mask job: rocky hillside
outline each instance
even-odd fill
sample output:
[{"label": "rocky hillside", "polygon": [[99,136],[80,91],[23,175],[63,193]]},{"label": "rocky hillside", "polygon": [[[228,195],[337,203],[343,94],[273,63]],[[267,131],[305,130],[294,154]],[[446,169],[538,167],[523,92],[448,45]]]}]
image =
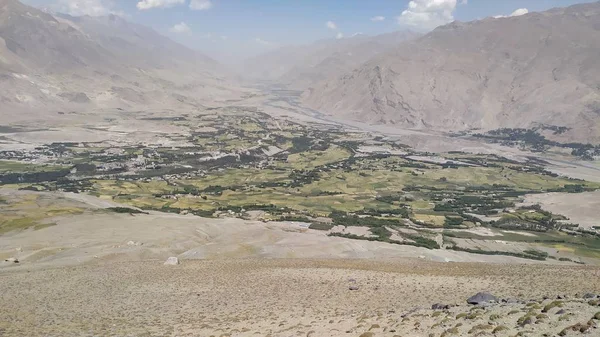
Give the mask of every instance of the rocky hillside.
[{"label": "rocky hillside", "polygon": [[179,104],[197,105],[205,98],[212,99],[229,92],[216,61],[178,44],[146,27],[128,22],[118,16],[98,17],[74,17],[58,14],[50,14],[23,4],[16,0],[0,0],[0,102],[16,110],[47,108],[76,109],[82,105],[93,107],[129,107],[151,104],[155,106]]},{"label": "rocky hillside", "polygon": [[562,136],[571,140],[600,142],[600,28],[600,3],[590,3],[516,17],[492,18],[466,23],[455,22],[438,28],[416,41],[401,44],[394,50],[375,57],[352,71],[332,77],[308,90],[304,97],[304,102],[314,108],[330,114],[369,122],[398,124],[404,127],[460,130],[472,128],[495,129],[503,127],[526,127],[539,123],[572,128]]},{"label": "rocky hillside", "polygon": [[246,62],[246,69],[252,69],[244,75],[255,79],[276,81],[297,89],[302,89],[313,85],[334,75],[348,71],[365,62],[371,58],[392,48],[405,41],[415,39],[421,35],[410,31],[400,31],[376,36],[359,35],[341,39],[329,39],[316,42],[310,45],[302,46],[283,47],[271,52],[251,59]]}]

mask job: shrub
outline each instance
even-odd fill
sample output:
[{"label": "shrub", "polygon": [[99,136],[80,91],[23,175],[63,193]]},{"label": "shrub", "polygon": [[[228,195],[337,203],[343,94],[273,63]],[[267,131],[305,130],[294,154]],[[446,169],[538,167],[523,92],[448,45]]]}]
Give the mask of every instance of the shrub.
[{"label": "shrub", "polygon": [[486,324],[480,324],[471,328],[468,333],[471,334],[479,331],[486,330],[490,330],[494,328],[492,325]]},{"label": "shrub", "polygon": [[542,310],[543,313],[547,313],[548,312],[552,309],[556,307],[561,307],[563,306],[563,302],[561,301],[553,301],[553,302],[545,306]]},{"label": "shrub", "polygon": [[489,320],[495,321],[496,320],[500,319],[501,317],[500,315],[496,314],[492,314],[491,316],[490,314]]},{"label": "shrub", "polygon": [[441,334],[441,337],[446,337],[452,335],[458,335],[459,333],[459,332],[458,328],[454,327],[454,328],[449,329],[445,331]]},{"label": "shrub", "polygon": [[492,334],[494,334],[504,331],[505,331],[509,329],[505,326],[497,326],[492,332]]},{"label": "shrub", "polygon": [[532,322],[534,317],[533,314],[529,313],[521,317],[517,320],[517,324],[520,326],[523,326],[531,323]]}]

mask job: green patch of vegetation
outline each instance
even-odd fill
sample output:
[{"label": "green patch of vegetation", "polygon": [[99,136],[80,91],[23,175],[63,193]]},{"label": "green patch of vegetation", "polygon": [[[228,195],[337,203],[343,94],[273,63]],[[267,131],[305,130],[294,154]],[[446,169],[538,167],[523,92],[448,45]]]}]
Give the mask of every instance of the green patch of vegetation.
[{"label": "green patch of vegetation", "polygon": [[309,227],[309,229],[319,230],[323,231],[327,231],[331,230],[334,226],[331,224],[320,222],[313,222]]},{"label": "green patch of vegetation", "polygon": [[[359,240],[368,240],[436,249],[441,248],[427,229],[443,229],[443,246],[478,254],[505,255],[541,260],[553,257],[541,251],[531,249],[520,253],[460,249],[452,237],[486,241],[490,238],[459,230],[483,226],[502,235],[502,240],[538,244],[588,257],[600,257],[600,240],[591,232],[575,232],[572,227],[564,224],[565,217],[545,211],[539,206],[517,207],[525,194],[546,192],[577,193],[600,188],[600,184],[560,177],[544,169],[544,163],[533,160],[519,162],[495,155],[476,155],[455,151],[442,156],[461,164],[439,164],[427,159],[431,154],[418,153],[386,137],[365,138],[365,134],[354,135],[334,126],[323,129],[285,119],[278,120],[252,109],[237,107],[230,109],[216,109],[209,115],[197,116],[198,128],[190,126],[191,116],[168,117],[165,121],[183,128],[190,127],[189,134],[172,136],[174,141],[187,141],[188,145],[180,147],[149,147],[140,144],[117,149],[98,143],[57,143],[40,146],[34,152],[52,160],[53,165],[25,165],[32,153],[0,152],[0,168],[0,183],[33,191],[60,191],[85,192],[124,204],[122,213],[137,214],[128,210],[134,208],[212,217],[218,214],[247,218],[247,211],[260,211],[265,221],[299,221],[309,223],[312,229],[329,230],[335,225],[367,227],[372,238],[339,233],[334,235]],[[507,130],[489,135],[499,139],[508,136],[520,141],[527,139],[543,144],[544,139],[528,131]],[[375,142],[388,149],[399,149],[411,154],[357,153]],[[312,222],[315,217],[330,217],[332,225]],[[406,234],[400,227],[409,227],[419,234]],[[15,216],[4,221],[18,221],[10,226],[23,227]],[[532,232],[535,236],[517,234],[520,231]],[[563,132],[559,126],[545,131]],[[266,150],[275,145],[281,152]],[[510,229],[505,233],[497,228]]]},{"label": "green patch of vegetation", "polygon": [[558,307],[562,307],[564,303],[565,302],[559,301],[554,301],[549,304],[546,305],[542,310],[543,313],[547,313],[548,312],[554,308]]},{"label": "green patch of vegetation", "polygon": [[458,335],[460,332],[458,328],[456,327],[454,327],[444,331],[441,335],[441,337],[445,337],[454,335]]},{"label": "green patch of vegetation", "polygon": [[497,334],[501,332],[509,330],[509,328],[505,326],[501,325],[496,327],[495,327],[492,332],[492,334]]},{"label": "green patch of vegetation", "polygon": [[492,314],[491,316],[490,314],[489,320],[494,321],[498,320],[502,317],[500,315],[496,314]]},{"label": "green patch of vegetation", "polygon": [[590,144],[574,143],[561,143],[549,140],[539,133],[540,130],[551,130],[556,134],[560,134],[565,132],[569,129],[565,127],[551,126],[547,127],[543,127],[529,129],[517,128],[504,128],[490,131],[485,134],[474,134],[475,137],[483,138],[493,142],[498,142],[506,145],[519,146],[524,146],[535,152],[544,152],[553,147],[566,148],[572,150],[571,154],[586,160],[593,160],[594,156],[600,155],[600,146],[595,146]]},{"label": "green patch of vegetation", "polygon": [[482,312],[470,312],[466,317],[466,319],[473,320],[483,316]]},{"label": "green patch of vegetation", "polygon": [[494,326],[489,324],[480,324],[471,328],[468,332],[470,334],[476,333],[477,332],[489,330],[493,330],[494,328]]},{"label": "green patch of vegetation", "polygon": [[125,207],[110,207],[112,208],[107,208],[107,210],[117,213],[132,214],[148,214],[147,212],[139,211],[141,210]]},{"label": "green patch of vegetation", "polygon": [[37,223],[36,219],[29,217],[22,217],[18,218],[5,220],[0,220],[0,234],[7,233],[16,230],[22,230],[34,227]]},{"label": "green patch of vegetation", "polygon": [[517,324],[520,326],[522,326],[533,323],[535,316],[533,313],[528,313],[523,316],[522,316],[517,320]]},{"label": "green patch of vegetation", "polygon": [[59,170],[65,168],[59,165],[39,164],[35,164],[17,161],[0,160],[0,174],[13,173],[28,173],[43,172],[54,171]]},{"label": "green patch of vegetation", "polygon": [[489,251],[478,249],[465,248],[456,246],[446,248],[448,249],[476,254],[489,255],[499,255],[510,256],[527,259],[543,261],[547,259],[537,254],[532,255],[525,252],[521,253],[512,252],[506,251]]},{"label": "green patch of vegetation", "polygon": [[43,223],[39,224],[39,223],[34,225],[33,228],[35,230],[39,230],[50,227],[56,226],[57,224],[53,222],[49,223]]}]

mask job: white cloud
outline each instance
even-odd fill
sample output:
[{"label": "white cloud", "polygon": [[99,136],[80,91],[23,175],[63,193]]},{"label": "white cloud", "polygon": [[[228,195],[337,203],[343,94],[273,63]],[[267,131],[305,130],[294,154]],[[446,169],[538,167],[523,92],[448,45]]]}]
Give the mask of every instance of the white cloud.
[{"label": "white cloud", "polygon": [[326,23],[326,27],[329,29],[333,30],[337,30],[338,28],[336,24],[332,21],[327,21]]},{"label": "white cloud", "polygon": [[492,17],[497,19],[501,18],[512,17],[521,16],[529,13],[528,9],[524,8],[521,8],[514,11],[508,16],[502,15],[497,15]]},{"label": "white cloud", "polygon": [[376,17],[372,17],[371,20],[371,21],[376,22],[380,22],[385,20],[385,17],[383,16],[374,16]]},{"label": "white cloud", "polygon": [[186,3],[185,2],[185,0],[142,0],[137,3],[137,8],[140,10],[146,10],[156,8],[167,8]]},{"label": "white cloud", "polygon": [[524,15],[529,13],[528,9],[524,8],[522,8],[515,10],[510,16],[512,17]]},{"label": "white cloud", "polygon": [[191,0],[189,5],[190,9],[195,10],[207,10],[211,8],[212,8],[213,5],[211,1],[209,0]]},{"label": "white cloud", "polygon": [[344,36],[342,32],[338,32],[336,36],[336,39],[342,39]]},{"label": "white cloud", "polygon": [[273,45],[271,44],[273,43],[264,40],[260,38],[255,38],[255,42],[262,45],[267,46]]},{"label": "white cloud", "polygon": [[174,25],[171,29],[170,27],[170,32],[180,34],[184,34],[191,33],[191,29],[185,22],[181,22],[181,23]]},{"label": "white cloud", "polygon": [[411,26],[416,29],[425,30],[430,30],[442,25],[452,22],[454,18],[453,14],[457,5],[457,0],[414,0],[409,2],[408,7],[397,19],[399,24]]},{"label": "white cloud", "polygon": [[56,11],[64,13],[75,16],[89,15],[90,16],[103,16],[111,14],[115,14],[119,15],[123,13],[113,11],[114,5],[113,1],[107,0],[60,0],[53,7]]}]

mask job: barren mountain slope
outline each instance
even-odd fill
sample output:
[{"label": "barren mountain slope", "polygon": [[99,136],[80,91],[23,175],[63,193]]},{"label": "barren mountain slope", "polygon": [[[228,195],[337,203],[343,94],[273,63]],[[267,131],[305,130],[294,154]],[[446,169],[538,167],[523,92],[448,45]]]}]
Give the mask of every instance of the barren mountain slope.
[{"label": "barren mountain slope", "polygon": [[357,35],[349,38],[323,40],[307,46],[284,47],[246,61],[247,69],[251,69],[248,76],[260,79],[276,80],[293,88],[303,89],[336,74],[350,70],[373,57],[392,48],[402,42],[417,38],[420,34],[409,31],[400,31],[376,36]]},{"label": "barren mountain slope", "polygon": [[128,22],[116,16],[100,17],[73,17],[61,14],[53,15],[25,5],[16,0],[0,0],[0,99],[7,114],[17,111],[38,111],[42,108],[51,110],[116,107],[128,108],[151,105],[155,107],[181,105],[196,106],[206,99],[211,100],[230,93],[231,86],[224,80],[216,61],[178,44],[148,28]]},{"label": "barren mountain slope", "polygon": [[397,123],[407,127],[447,129],[525,127],[535,123],[573,127],[564,137],[581,141],[600,141],[600,42],[600,3],[592,3],[523,16],[497,19],[490,18],[468,23],[456,22],[439,28],[416,41],[403,44],[393,51],[377,56],[353,71],[333,78],[309,90],[304,97],[305,104],[324,112],[354,119],[378,123]]}]

